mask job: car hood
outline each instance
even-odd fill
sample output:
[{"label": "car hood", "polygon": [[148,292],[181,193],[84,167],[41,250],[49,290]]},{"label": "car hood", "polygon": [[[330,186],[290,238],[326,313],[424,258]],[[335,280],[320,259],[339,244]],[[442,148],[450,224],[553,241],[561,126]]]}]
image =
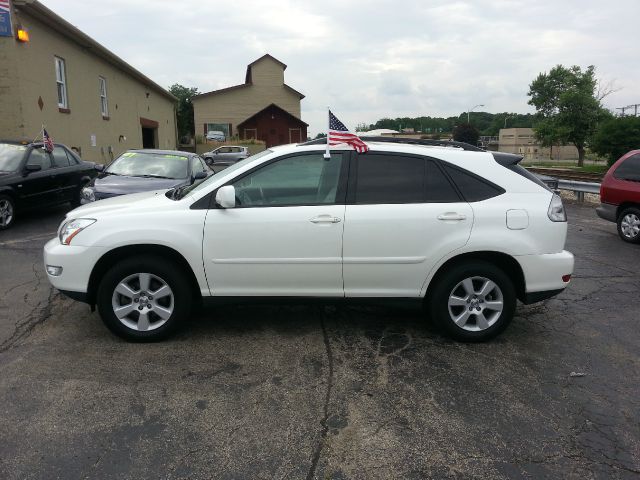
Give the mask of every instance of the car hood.
[{"label": "car hood", "polygon": [[95,218],[105,214],[109,214],[113,212],[120,212],[138,210],[146,210],[148,211],[159,208],[163,208],[176,203],[165,196],[166,189],[125,195],[116,196],[83,205],[67,213],[67,218]]},{"label": "car hood", "polygon": [[97,193],[103,193],[113,195],[118,195],[167,189],[187,183],[187,179],[170,179],[147,177],[137,177],[117,175],[112,175],[105,173],[100,173],[91,183],[91,185]]}]

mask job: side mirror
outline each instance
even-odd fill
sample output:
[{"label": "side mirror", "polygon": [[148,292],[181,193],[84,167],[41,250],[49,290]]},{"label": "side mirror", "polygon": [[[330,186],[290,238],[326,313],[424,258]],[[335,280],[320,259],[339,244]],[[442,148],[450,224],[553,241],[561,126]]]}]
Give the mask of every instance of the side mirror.
[{"label": "side mirror", "polygon": [[194,181],[202,179],[207,178],[207,173],[203,171],[197,171],[193,177],[193,179]]},{"label": "side mirror", "polygon": [[25,171],[28,173],[34,172],[42,170],[42,166],[38,164],[26,164],[25,167]]},{"label": "side mirror", "polygon": [[94,169],[100,172],[104,170],[105,166],[102,164],[96,164],[98,163],[94,164]]},{"label": "side mirror", "polygon": [[217,192],[215,199],[216,203],[223,208],[234,208],[236,205],[236,199],[235,190],[234,186],[229,185],[221,187]]}]

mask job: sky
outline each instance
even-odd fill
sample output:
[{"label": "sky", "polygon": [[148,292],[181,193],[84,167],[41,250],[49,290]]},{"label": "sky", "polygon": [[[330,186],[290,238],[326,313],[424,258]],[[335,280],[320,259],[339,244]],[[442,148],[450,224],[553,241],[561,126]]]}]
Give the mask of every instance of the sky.
[{"label": "sky", "polygon": [[205,92],[243,83],[247,65],[267,52],[287,65],[284,82],[307,96],[302,101],[302,119],[309,124],[309,136],[326,131],[327,105],[350,130],[360,123],[371,124],[384,117],[455,116],[481,103],[474,111],[527,113],[535,110],[527,104],[528,86],[536,76],[558,64],[596,67],[596,73],[603,85],[612,85],[616,91],[602,101],[610,109],[640,102],[640,64],[638,60],[637,21],[640,16],[640,0],[478,0],[474,1],[290,0],[235,0],[231,1],[191,0],[40,0],[41,2],[166,89],[175,82]]}]

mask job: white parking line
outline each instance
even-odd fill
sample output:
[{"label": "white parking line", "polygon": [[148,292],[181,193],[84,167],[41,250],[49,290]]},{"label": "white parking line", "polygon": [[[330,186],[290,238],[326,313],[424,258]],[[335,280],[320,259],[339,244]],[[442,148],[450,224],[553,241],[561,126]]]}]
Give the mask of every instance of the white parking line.
[{"label": "white parking line", "polygon": [[47,233],[27,238],[18,240],[13,240],[4,242],[0,242],[0,246],[6,246],[19,244],[23,243],[27,243],[32,241],[44,239],[48,238],[52,238],[56,235],[56,231]]}]

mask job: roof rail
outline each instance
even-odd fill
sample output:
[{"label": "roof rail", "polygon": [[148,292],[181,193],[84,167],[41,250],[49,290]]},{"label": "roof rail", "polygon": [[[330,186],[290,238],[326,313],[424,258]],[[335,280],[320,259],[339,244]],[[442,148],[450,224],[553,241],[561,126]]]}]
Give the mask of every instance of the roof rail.
[{"label": "roof rail", "polygon": [[[450,147],[458,148],[469,151],[485,151],[484,149],[462,142],[442,140],[417,139],[397,137],[369,136],[358,137],[363,141],[391,143],[405,144],[431,146]],[[313,145],[326,144],[326,137],[316,139],[298,144],[300,145]]]}]

